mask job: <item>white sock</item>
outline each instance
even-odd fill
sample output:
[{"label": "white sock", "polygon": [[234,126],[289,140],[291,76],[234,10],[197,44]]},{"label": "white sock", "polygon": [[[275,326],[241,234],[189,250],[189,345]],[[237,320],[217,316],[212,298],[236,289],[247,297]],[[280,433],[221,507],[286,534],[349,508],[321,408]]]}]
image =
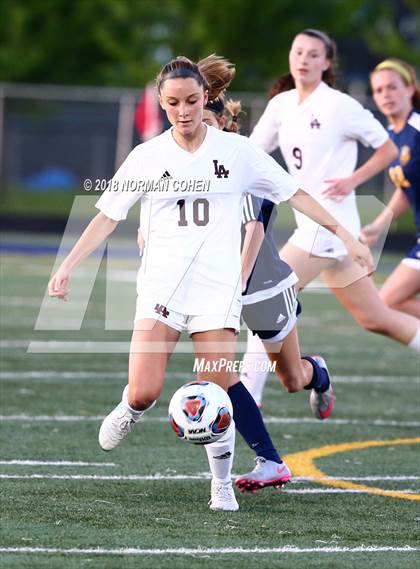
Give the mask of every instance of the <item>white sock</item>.
[{"label": "white sock", "polygon": [[233,463],[235,443],[235,425],[233,420],[229,428],[222,438],[215,442],[205,445],[208,460],[210,469],[212,475],[212,479],[222,483],[231,483],[231,472]]},{"label": "white sock", "polygon": [[139,421],[143,414],[153,408],[156,403],[156,401],[155,401],[145,410],[138,410],[134,409],[129,405],[128,400],[128,390],[129,386],[127,385],[126,385],[123,391],[122,397],[122,401],[121,401],[125,407],[130,413],[132,415],[133,419],[135,422]]},{"label": "white sock", "polygon": [[269,360],[263,344],[259,337],[256,335],[254,336],[250,330],[248,330],[247,351],[244,356],[243,361],[243,370],[241,374],[240,379],[252,396],[258,405],[260,405],[262,400],[262,394],[268,375],[268,371],[258,371],[269,367],[263,364]]},{"label": "white sock", "polygon": [[413,338],[408,345],[410,348],[419,353],[420,351],[420,326],[417,330],[417,331]]}]

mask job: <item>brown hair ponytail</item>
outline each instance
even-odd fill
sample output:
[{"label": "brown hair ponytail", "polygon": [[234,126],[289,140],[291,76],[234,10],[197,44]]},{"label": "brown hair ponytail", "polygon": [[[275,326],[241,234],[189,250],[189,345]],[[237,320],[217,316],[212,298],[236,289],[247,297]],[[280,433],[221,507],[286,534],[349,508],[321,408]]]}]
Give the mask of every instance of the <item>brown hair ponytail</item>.
[{"label": "brown hair ponytail", "polygon": [[240,125],[238,121],[238,116],[242,111],[242,106],[241,101],[229,99],[225,104],[225,110],[227,111],[229,120],[227,128],[230,132],[239,133],[240,129]]},{"label": "brown hair ponytail", "polygon": [[179,56],[167,63],[160,71],[156,79],[156,87],[160,93],[163,84],[166,80],[174,78],[184,78],[193,77],[204,90],[208,90],[208,96],[210,101],[215,99],[222,94],[229,85],[235,74],[235,69],[234,65],[224,58],[215,54],[211,55],[199,61],[197,64],[183,56]]},{"label": "brown hair ponytail", "polygon": [[226,59],[215,54],[212,54],[198,62],[197,66],[200,72],[204,77],[208,86],[208,98],[211,101],[222,95],[229,85],[235,75],[235,66]]}]

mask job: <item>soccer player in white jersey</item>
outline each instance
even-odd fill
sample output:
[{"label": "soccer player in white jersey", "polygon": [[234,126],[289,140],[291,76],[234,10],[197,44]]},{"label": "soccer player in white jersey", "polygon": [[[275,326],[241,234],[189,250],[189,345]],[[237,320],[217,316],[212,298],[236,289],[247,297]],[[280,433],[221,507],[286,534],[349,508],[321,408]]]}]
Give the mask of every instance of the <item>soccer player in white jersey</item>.
[{"label": "soccer player in white jersey", "polygon": [[386,304],[420,318],[420,249],[420,89],[414,68],[404,61],[394,58],[389,58],[378,64],[371,74],[371,83],[374,101],[379,109],[386,117],[389,123],[390,136],[399,149],[399,156],[389,167],[389,174],[395,188],[387,209],[362,231],[363,241],[369,245],[373,244],[388,225],[390,217],[396,219],[411,207],[413,211],[417,229],[414,244],[406,256],[386,280],[379,293]]},{"label": "soccer player in white jersey", "polygon": [[[336,57],[335,44],[326,34],[317,30],[308,29],[294,37],[289,56],[290,72],[277,81],[273,95],[250,137],[253,142],[269,153],[279,147],[293,178],[342,224],[355,238],[359,238],[361,229],[355,196],[356,187],[387,167],[397,157],[397,149],[380,123],[354,99],[334,88],[334,65]],[[281,258],[294,269],[299,278],[298,288],[303,288],[319,275],[358,324],[366,330],[384,335],[420,352],[420,331],[418,319],[389,307],[382,301],[372,280],[350,258],[339,240],[299,211],[295,211],[297,228],[280,253]],[[252,373],[241,379],[253,394],[261,392],[267,373]],[[356,169],[357,141],[374,148],[373,154],[366,162]],[[255,347],[246,357],[257,361],[266,358],[263,346]]]},{"label": "soccer player in white jersey", "polygon": [[[240,229],[244,194],[251,192],[276,202],[286,201],[332,231],[342,239],[350,255],[367,271],[372,270],[372,259],[368,248],[359,242],[314,200],[270,157],[244,137],[210,128],[202,122],[203,110],[208,98],[215,98],[229,83],[233,72],[215,56],[210,58],[207,72],[185,57],[176,58],[164,66],[157,79],[160,102],[172,127],[161,135],[133,149],[96,205],[100,211],[92,220],[49,283],[49,295],[67,300],[72,271],[108,237],[136,201],[141,200],[141,226],[145,236],[146,244],[137,284],[138,297],[129,360],[128,383],[120,403],[103,421],[99,434],[99,443],[104,450],[111,450],[123,440],[147,410],[153,406],[162,391],[167,363],[182,331],[189,332],[197,355],[211,364],[225,358],[233,363],[241,306]],[[219,441],[206,446],[212,477],[210,508],[231,511],[239,509],[230,480],[234,448],[234,423],[228,431]],[[199,375],[199,379],[213,381],[225,389],[237,378],[231,370],[220,369]],[[212,73],[218,82],[207,82]],[[211,451],[215,444],[218,452]]]}]

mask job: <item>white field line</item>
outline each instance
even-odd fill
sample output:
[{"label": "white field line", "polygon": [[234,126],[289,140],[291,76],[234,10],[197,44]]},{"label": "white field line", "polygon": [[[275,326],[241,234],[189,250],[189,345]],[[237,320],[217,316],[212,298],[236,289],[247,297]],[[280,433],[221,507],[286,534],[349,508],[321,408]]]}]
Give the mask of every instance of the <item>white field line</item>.
[{"label": "white field line", "polygon": [[298,424],[305,423],[309,424],[336,425],[368,425],[373,426],[412,427],[420,427],[420,421],[401,421],[377,419],[367,420],[366,421],[353,419],[329,419],[326,421],[320,421],[315,418],[300,418],[264,417],[264,422],[268,424]]},{"label": "white field line", "polygon": [[[127,371],[106,372],[64,372],[60,370],[54,371],[42,371],[34,370],[32,371],[24,371],[20,372],[12,371],[4,371],[0,372],[0,380],[51,379],[65,380],[78,379],[122,379],[127,378]],[[379,376],[334,375],[334,383],[355,384],[363,383],[370,384],[394,383],[399,385],[403,382],[411,384],[420,384],[420,377],[412,376]],[[196,378],[196,374],[189,372],[167,372],[165,376],[168,380],[175,379],[184,379],[188,381]]]},{"label": "white field line", "polygon": [[329,554],[332,553],[385,553],[389,552],[406,553],[410,553],[420,551],[420,547],[414,547],[406,545],[401,547],[395,546],[387,546],[363,545],[354,547],[336,546],[309,548],[303,548],[291,545],[281,546],[283,547],[269,548],[244,548],[240,547],[226,548],[210,548],[206,547],[186,548],[147,549],[133,548],[65,548],[1,547],[0,553],[9,554],[63,554],[70,555],[74,554],[83,555],[116,555],[120,556],[181,555],[193,556],[200,555],[223,555],[240,554],[251,555],[260,554],[264,555],[271,554],[294,554],[317,553]]},{"label": "white field line", "polygon": [[4,296],[0,296],[0,306],[17,307],[39,307],[42,302],[43,298],[41,297],[32,297],[10,296],[11,297]]},{"label": "white field line", "polygon": [[[72,475],[42,474],[27,474],[23,475],[15,474],[0,474],[0,479],[21,480],[54,480],[99,481],[124,482],[128,481],[133,482],[163,481],[167,482],[188,481],[206,481],[210,480],[210,474],[182,475],[165,475],[161,474],[147,475],[86,475],[76,474]],[[339,494],[370,493],[369,489],[364,490],[352,489],[330,488],[310,488],[296,489],[288,487],[282,491],[286,493],[301,494]],[[398,492],[406,494],[417,494],[418,490],[408,489],[398,489]],[[305,480],[308,482],[318,482],[321,480],[329,480],[331,477],[319,479]],[[358,480],[357,478],[353,479],[345,478],[347,480]],[[300,480],[296,483],[302,483],[304,480]],[[344,478],[337,478],[334,480],[341,480]]]},{"label": "white field line", "polygon": [[95,462],[73,461],[51,461],[29,460],[0,460],[0,465],[6,465],[10,466],[14,465],[21,466],[97,466],[101,467],[105,466],[110,467],[114,467],[119,466],[115,463],[109,462]]},{"label": "white field line", "polygon": [[[26,349],[28,353],[97,353],[105,354],[114,353],[129,353],[130,342],[106,341],[62,341],[56,340],[52,341],[42,340],[37,341],[29,339],[14,340],[8,339],[4,339],[0,341],[0,348],[7,349]],[[177,354],[193,354],[193,345],[190,340],[180,340],[173,352]],[[335,346],[325,346],[322,350],[323,354],[328,355],[342,354],[343,350]],[[146,346],[143,346],[143,350],[148,353],[161,352],[163,347],[150,343]],[[362,349],[362,347],[349,344],[345,351],[347,355],[353,354],[359,355]],[[377,356],[377,348],[364,346],[363,349],[365,355]],[[237,342],[236,347],[238,352],[245,353],[247,348],[247,342]],[[387,358],[387,353],[383,352],[381,356]],[[315,350],[319,350],[319,346]]]},{"label": "white field line", "polygon": [[[324,428],[329,425],[357,425],[403,427],[411,427],[416,428],[420,427],[420,421],[400,421],[376,419],[369,420],[339,419],[330,419],[324,422],[315,418],[279,417],[275,417],[265,416],[263,421],[267,424],[303,424],[301,423],[320,425]],[[83,416],[77,415],[28,415],[24,414],[16,415],[0,415],[0,421],[19,422],[71,422],[94,421],[103,421],[104,415]],[[145,416],[141,421],[150,422],[166,423],[168,420],[166,416],[151,416],[149,417]]]},{"label": "white field line", "polygon": [[[291,489],[285,489],[283,491],[284,493],[303,494],[320,494],[324,493],[329,494],[370,494],[371,490],[368,489],[364,490],[349,489],[333,488],[326,488],[328,489],[320,488]],[[395,490],[402,494],[419,494],[418,490],[406,489],[399,489]]]},{"label": "white field line", "polygon": [[[159,473],[153,474],[104,475],[94,474],[87,475],[81,474],[68,475],[72,478],[83,477],[89,479],[107,480],[209,480],[211,475],[207,472],[198,472],[195,474],[163,474]],[[314,482],[336,480],[340,480],[354,482],[399,482],[416,481],[420,480],[420,476],[412,475],[400,476],[335,476],[331,475],[320,478],[311,476],[297,476],[293,477],[292,484],[302,484],[306,482]],[[93,462],[71,461],[58,460],[54,461],[30,460],[1,460],[0,465],[7,466],[84,466],[113,467],[121,465],[112,462]],[[233,479],[237,478],[240,474],[232,474]],[[62,476],[49,474],[45,476]],[[27,477],[32,475],[23,475]],[[40,476],[34,474],[35,477]]]},{"label": "white field line", "polygon": [[[199,472],[195,474],[164,474],[158,473],[150,475],[68,475],[72,478],[82,477],[88,479],[111,480],[137,480],[141,481],[156,480],[209,480],[211,475],[207,472]],[[420,476],[415,475],[381,476],[366,476],[358,477],[332,476],[319,477],[293,477],[291,484],[302,484],[306,482],[333,481],[374,482],[373,481],[387,482],[392,481],[420,481]],[[0,465],[9,466],[94,466],[105,467],[109,466],[116,467],[121,465],[113,463],[90,463],[79,461],[43,461],[21,460],[12,460],[8,461],[0,461]],[[240,474],[232,474],[233,480]],[[63,476],[49,474],[43,476]],[[24,475],[24,477],[29,477],[33,475]],[[37,477],[41,475],[34,474],[33,476]]]},{"label": "white field line", "polygon": [[[192,474],[162,474],[158,473],[150,475],[55,475],[51,474],[43,475],[23,475],[25,477],[33,477],[45,476],[49,477],[68,476],[72,479],[77,479],[80,477],[88,479],[109,480],[133,480],[142,481],[161,480],[165,481],[178,480],[210,480],[210,474],[206,472]],[[324,481],[324,482],[333,481],[372,482],[383,482],[420,481],[420,476],[412,475],[403,476],[399,475],[397,476],[364,476],[360,477],[332,476],[327,476],[319,478],[315,477],[293,477],[291,485]],[[106,467],[110,466],[115,467],[120,465],[113,463],[92,463],[57,461],[53,462],[43,461],[24,461],[15,460],[11,461],[1,461],[0,465],[9,466],[45,466],[49,465],[56,466],[95,466]],[[6,478],[9,477],[20,477],[21,475],[2,475]],[[232,474],[233,480],[240,474]]]}]

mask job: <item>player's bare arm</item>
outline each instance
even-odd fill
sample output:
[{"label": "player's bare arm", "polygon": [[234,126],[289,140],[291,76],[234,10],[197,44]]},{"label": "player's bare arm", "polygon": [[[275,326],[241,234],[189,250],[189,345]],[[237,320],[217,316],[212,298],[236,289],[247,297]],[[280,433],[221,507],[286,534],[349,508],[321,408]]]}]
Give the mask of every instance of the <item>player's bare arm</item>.
[{"label": "player's bare arm", "polygon": [[398,150],[395,144],[389,138],[385,143],[378,147],[369,159],[360,167],[353,172],[349,177],[337,179],[325,180],[330,184],[328,188],[323,191],[323,195],[339,201],[351,193],[358,186],[371,178],[386,168],[398,155]]},{"label": "player's bare arm", "polygon": [[335,218],[330,214],[313,198],[304,190],[300,189],[287,201],[293,208],[306,215],[319,224],[341,239],[345,245],[351,257],[361,266],[367,268],[369,273],[373,271],[373,261],[369,249],[364,245],[355,239],[351,233],[341,226]]},{"label": "player's bare arm", "polygon": [[365,244],[369,246],[374,245],[384,228],[389,226],[390,221],[395,220],[408,210],[410,209],[410,204],[402,189],[397,188],[393,194],[386,208],[377,216],[373,222],[362,228],[362,239]]},{"label": "player's bare arm", "polygon": [[66,301],[70,292],[69,287],[71,272],[101,244],[114,230],[118,224],[118,221],[113,220],[106,216],[100,211],[92,220],[86,228],[68,256],[66,257],[61,265],[48,284],[48,291],[50,296],[59,298]]},{"label": "player's bare arm", "polygon": [[247,223],[245,227],[245,236],[241,256],[243,289],[244,289],[249,278],[256,261],[265,235],[263,223],[259,221],[254,220]]}]

